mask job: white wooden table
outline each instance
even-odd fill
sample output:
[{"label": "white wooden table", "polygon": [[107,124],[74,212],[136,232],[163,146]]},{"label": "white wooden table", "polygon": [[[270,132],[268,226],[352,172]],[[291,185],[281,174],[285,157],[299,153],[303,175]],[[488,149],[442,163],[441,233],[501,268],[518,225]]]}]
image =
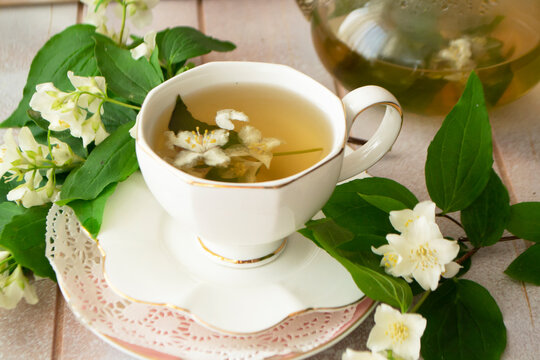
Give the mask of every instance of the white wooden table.
[{"label": "white wooden table", "polygon": [[[230,53],[217,53],[202,57],[198,62],[221,60],[250,60],[287,64],[307,74],[338,93],[342,93],[317,59],[310,39],[309,26],[292,0],[163,0],[154,10],[154,20],[151,28],[158,30],[171,26],[186,25],[195,27],[212,36],[233,41],[238,48]],[[55,283],[45,279],[36,283],[40,302],[34,307],[21,302],[14,311],[0,310],[0,359],[125,359],[129,357],[108,345],[81,326],[67,307]],[[32,58],[49,37],[82,19],[83,7],[75,2],[52,5],[0,6],[0,120],[5,119],[16,107],[20,99]],[[538,359],[540,352],[540,288],[513,281],[501,272],[528,244],[521,240],[497,244],[490,248],[480,250],[474,258],[473,266],[467,276],[485,286],[495,298],[503,313],[508,332],[508,343],[504,359]],[[512,201],[540,201],[540,85],[515,103],[490,112],[494,136],[496,168],[509,190]],[[442,121],[441,117],[424,117],[406,113],[402,132],[391,153],[370,170],[371,174],[395,179],[408,187],[421,199],[427,199],[423,170],[427,147]],[[365,323],[337,345],[315,356],[314,359],[339,359],[345,348],[363,349],[373,321],[370,317]],[[459,235],[459,230],[446,223],[442,232],[454,237]],[[355,135],[362,136],[373,124],[355,126]]]}]

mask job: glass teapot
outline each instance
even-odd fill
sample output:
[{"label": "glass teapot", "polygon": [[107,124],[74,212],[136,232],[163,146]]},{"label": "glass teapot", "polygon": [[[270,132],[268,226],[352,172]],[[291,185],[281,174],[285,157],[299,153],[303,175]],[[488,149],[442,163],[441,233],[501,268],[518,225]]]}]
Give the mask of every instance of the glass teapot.
[{"label": "glass teapot", "polygon": [[470,71],[474,69],[482,80],[488,107],[505,104],[521,96],[536,84],[540,78],[540,0],[296,0],[312,24],[312,37],[317,53],[325,67],[349,90],[365,85],[374,84],[387,88],[396,96],[404,107],[411,111],[424,114],[446,114],[460,97]]}]

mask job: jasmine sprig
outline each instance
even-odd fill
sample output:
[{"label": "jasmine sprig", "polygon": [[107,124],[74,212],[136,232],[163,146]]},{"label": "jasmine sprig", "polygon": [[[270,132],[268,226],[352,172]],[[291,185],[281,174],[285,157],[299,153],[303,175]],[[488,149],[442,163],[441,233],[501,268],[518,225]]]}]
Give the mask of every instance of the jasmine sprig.
[{"label": "jasmine sprig", "polygon": [[[446,118],[429,147],[425,169],[427,189],[432,200],[421,202],[406,188],[393,180],[378,178],[355,180],[339,186],[322,210],[326,218],[309,222],[301,232],[339,261],[347,268],[361,290],[368,296],[406,312],[417,313],[428,321],[421,339],[421,355],[426,360],[440,358],[442,354],[449,359],[461,359],[460,354],[473,351],[478,358],[499,359],[506,345],[506,331],[501,312],[492,296],[480,284],[460,278],[467,270],[476,253],[483,247],[520,238],[540,242],[540,202],[511,204],[507,190],[493,169],[491,130],[479,78],[472,72],[461,100]],[[514,261],[504,272],[516,279],[540,285],[540,245],[534,244]],[[419,355],[412,352],[412,348],[397,350],[391,341],[376,349],[368,341],[368,348],[376,352],[364,353],[347,352],[343,357],[348,360],[397,358],[417,359]],[[436,223],[437,218],[453,222],[466,235],[450,241],[443,237]],[[412,293],[423,293],[418,301],[412,306]],[[459,247],[458,242],[472,244],[469,248]],[[514,235],[503,236],[505,229]],[[460,221],[452,214],[459,212]],[[435,207],[441,209],[436,215]],[[440,341],[447,338],[452,341]]]}]

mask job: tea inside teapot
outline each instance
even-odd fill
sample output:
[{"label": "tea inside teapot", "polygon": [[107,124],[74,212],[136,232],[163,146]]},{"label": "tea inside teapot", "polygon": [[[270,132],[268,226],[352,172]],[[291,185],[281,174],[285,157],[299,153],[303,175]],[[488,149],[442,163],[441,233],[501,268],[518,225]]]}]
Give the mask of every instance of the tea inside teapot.
[{"label": "tea inside teapot", "polygon": [[437,0],[322,0],[314,3],[315,7],[312,14],[312,36],[318,55],[328,70],[348,89],[370,84],[380,85],[394,93],[404,107],[416,112],[427,114],[445,114],[458,101],[470,71],[475,70],[483,82],[487,104],[493,106],[510,102],[522,95],[540,80],[540,2],[532,0],[472,0],[456,2]]}]

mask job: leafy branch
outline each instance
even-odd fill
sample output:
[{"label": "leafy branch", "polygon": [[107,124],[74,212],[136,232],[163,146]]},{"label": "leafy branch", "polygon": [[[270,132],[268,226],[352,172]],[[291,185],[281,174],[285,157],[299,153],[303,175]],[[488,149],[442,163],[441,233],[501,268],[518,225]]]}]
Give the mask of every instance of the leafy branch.
[{"label": "leafy branch", "polygon": [[[455,241],[461,243],[461,250],[454,261],[464,267],[454,279],[442,281],[435,291],[424,291],[417,283],[395,282],[397,265],[407,260],[392,247],[390,240],[395,239],[396,228],[403,231],[424,216],[417,212],[418,200],[409,190],[392,180],[381,178],[368,178],[349,182],[338,186],[323,209],[325,219],[309,222],[301,232],[339,261],[348,269],[355,280],[359,269],[368,268],[389,282],[373,285],[366,281],[355,281],[366,295],[406,311],[412,299],[402,296],[408,293],[423,294],[421,298],[408,312],[419,312],[427,321],[427,326],[421,340],[423,359],[464,359],[463,354],[474,351],[476,357],[484,359],[498,359],[506,347],[506,331],[500,310],[488,291],[474,281],[459,279],[467,270],[473,257],[482,247],[491,246],[499,242],[523,239],[540,242],[540,202],[530,202],[511,205],[507,189],[493,169],[491,130],[480,81],[475,73],[471,73],[465,90],[460,100],[446,118],[429,146],[425,168],[426,184],[431,198],[441,210],[435,217],[450,221],[466,233]],[[517,280],[526,281],[540,286],[540,244],[535,244],[518,257],[504,272]],[[403,225],[396,224],[398,214],[410,218]],[[505,229],[514,235],[503,236]],[[452,214],[459,212],[461,222]],[[429,250],[421,246],[420,250],[427,254]],[[412,281],[410,273],[404,280]],[[414,241],[410,236],[402,239]],[[467,249],[465,242],[473,246]]]}]

